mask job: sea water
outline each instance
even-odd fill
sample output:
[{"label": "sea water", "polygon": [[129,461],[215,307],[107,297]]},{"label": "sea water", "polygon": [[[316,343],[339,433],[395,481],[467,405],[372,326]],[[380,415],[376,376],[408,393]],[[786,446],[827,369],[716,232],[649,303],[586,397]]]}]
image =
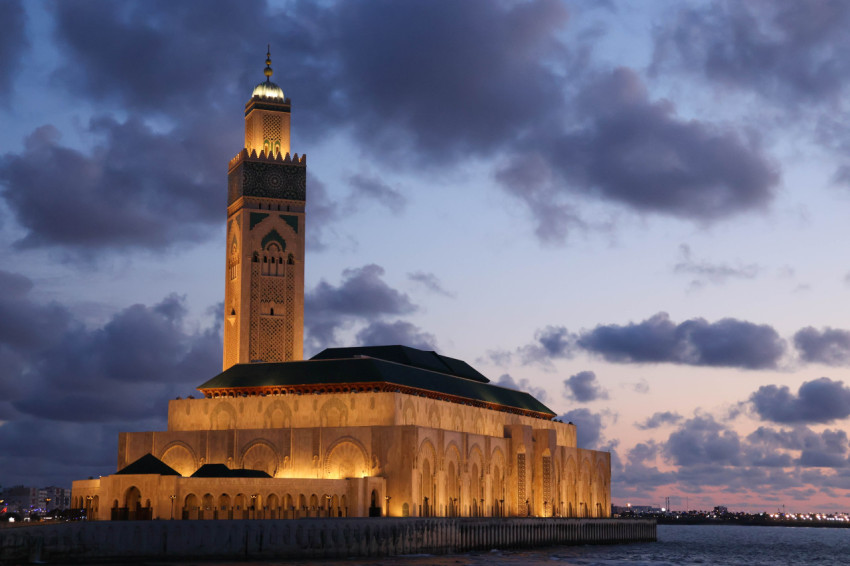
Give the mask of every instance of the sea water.
[{"label": "sea water", "polygon": [[828,566],[850,564],[850,528],[809,528],[712,525],[683,526],[677,525],[658,525],[658,542],[622,545],[570,546],[549,547],[529,550],[498,550],[450,555],[417,555],[370,559],[307,561],[287,561],[275,560],[232,563],[224,562],[190,561],[181,564],[231,566],[260,565],[318,565],[421,566],[432,565],[441,566],[548,565],[602,566],[621,565],[719,565],[746,565],[750,566],[805,565]]}]

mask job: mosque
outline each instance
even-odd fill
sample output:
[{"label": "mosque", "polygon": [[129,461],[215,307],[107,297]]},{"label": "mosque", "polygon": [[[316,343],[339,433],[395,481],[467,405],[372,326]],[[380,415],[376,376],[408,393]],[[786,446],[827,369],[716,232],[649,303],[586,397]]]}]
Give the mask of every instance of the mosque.
[{"label": "mosque", "polygon": [[306,157],[290,153],[291,102],[273,81],[270,55],[266,56],[265,81],[257,85],[245,107],[245,147],[230,161],[228,175],[223,372],[198,387],[204,397],[170,400],[167,430],[120,433],[116,474],[73,482],[72,504],[97,520],[158,519],[282,519],[308,517],[410,516],[415,517],[610,517],[610,453],[577,448],[575,425],[555,420],[555,413],[529,394],[494,385],[465,361],[400,345],[327,349],[303,361]]}]

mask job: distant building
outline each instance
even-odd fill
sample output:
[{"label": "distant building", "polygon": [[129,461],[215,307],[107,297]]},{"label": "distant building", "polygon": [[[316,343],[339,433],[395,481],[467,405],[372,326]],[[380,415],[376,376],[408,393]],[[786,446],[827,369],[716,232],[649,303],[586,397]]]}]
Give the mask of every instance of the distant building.
[{"label": "distant building", "polygon": [[7,507],[9,512],[26,514],[31,512],[38,507],[38,488],[19,485],[10,487],[4,488],[2,497],[5,501],[4,505]]},{"label": "distant building", "polygon": [[267,58],[266,81],[257,86],[245,108],[245,145],[229,165],[227,209],[223,372],[200,386],[203,398],[170,401],[167,431],[121,433],[119,438],[118,473],[97,479],[74,481],[72,504],[98,519],[181,518],[186,519],[273,518],[386,515],[395,516],[610,516],[610,453],[577,448],[575,425],[552,420],[557,415],[529,394],[497,386],[463,361],[399,345],[328,349],[309,360],[303,360],[306,157],[290,156],[290,101],[271,80],[271,59]]}]

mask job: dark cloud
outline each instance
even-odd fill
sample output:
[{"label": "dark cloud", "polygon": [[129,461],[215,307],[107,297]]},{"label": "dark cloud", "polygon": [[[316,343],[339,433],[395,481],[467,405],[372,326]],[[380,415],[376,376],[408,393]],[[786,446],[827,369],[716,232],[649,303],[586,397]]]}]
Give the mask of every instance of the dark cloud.
[{"label": "dark cloud", "polygon": [[[77,5],[61,1],[52,4],[56,39],[60,48],[73,64],[59,66],[55,78],[75,93],[94,101],[113,102],[132,111],[148,111],[176,115],[185,112],[208,112],[224,101],[246,99],[250,91],[233,93],[234,83],[242,85],[243,91],[260,82],[265,41],[251,42],[252,37],[268,37],[264,32],[283,24],[278,33],[288,31],[287,19],[270,16],[265,1],[193,0],[176,3],[160,0],[126,3],[96,0]],[[232,69],[239,69],[243,75],[234,77]],[[283,67],[284,57],[277,59]]]},{"label": "dark cloud", "polygon": [[28,385],[11,403],[19,412],[46,419],[79,422],[102,422],[141,419],[163,413],[169,398],[189,392],[220,371],[221,338],[219,325],[196,331],[185,330],[186,311],[182,298],[173,295],[153,306],[133,305],[117,313],[101,328],[86,330],[80,322],[74,321],[60,339],[31,353],[21,374],[7,378],[24,380]]},{"label": "dark cloud", "polygon": [[402,193],[391,187],[375,176],[363,174],[356,174],[348,177],[348,182],[352,187],[351,199],[354,203],[361,202],[366,199],[370,199],[382,205],[395,214],[399,214],[403,212],[407,204],[407,200]]},{"label": "dark cloud", "polygon": [[636,423],[636,427],[642,430],[646,430],[655,429],[665,425],[670,425],[675,424],[682,420],[683,417],[675,412],[666,411],[664,412],[656,412],[641,423]]},{"label": "dark cloud", "polygon": [[26,18],[22,3],[18,0],[2,0],[0,4],[0,59],[3,63],[0,67],[0,101],[7,100],[13,88],[15,72],[18,70],[29,43],[26,32]]},{"label": "dark cloud", "polygon": [[[243,89],[259,81],[264,44],[250,44],[250,38],[262,37],[273,43],[274,79],[295,102],[305,101],[299,123],[306,126],[307,137],[349,126],[364,148],[428,163],[435,156],[456,158],[506,145],[516,133],[544,120],[542,109],[553,109],[561,98],[559,71],[551,62],[565,57],[565,49],[557,38],[567,21],[567,11],[559,1],[537,0],[517,5],[477,1],[458,3],[442,0],[437,2],[295,3],[283,10],[271,10],[266,2],[198,1],[175,4],[162,0],[128,5],[94,1],[78,8],[59,3],[55,9],[57,38],[76,65],[58,73],[58,77],[75,92],[101,100],[115,100],[130,108],[162,112],[189,111],[233,100],[234,70]],[[511,99],[511,112],[505,112],[505,98]],[[248,93],[235,94],[241,100]]]},{"label": "dark cloud", "polygon": [[[285,10],[274,10],[259,0],[247,4],[227,1],[170,3],[161,0],[134,4],[91,2],[82,7],[54,4],[57,42],[72,64],[62,66],[55,79],[85,99],[115,104],[124,111],[159,118],[176,128],[184,145],[239,138],[238,109],[254,83],[259,82],[262,50],[245,38],[265,37],[273,43],[274,79],[292,96],[300,145],[346,130],[356,139],[363,155],[383,155],[391,166],[416,167],[436,175],[472,157],[491,158],[518,147],[529,148],[499,169],[496,176],[503,187],[526,203],[537,222],[537,235],[546,242],[562,242],[571,228],[586,226],[576,210],[575,195],[613,201],[634,210],[670,215],[704,222],[767,205],[778,175],[762,154],[758,142],[729,129],[677,117],[670,102],[650,100],[641,81],[632,70],[597,71],[588,67],[589,36],[566,46],[562,39],[569,18],[565,5],[554,0],[534,0],[517,4],[479,1],[294,3]],[[397,212],[406,202],[400,193],[373,175],[358,174],[349,179],[360,198],[370,195]],[[210,136],[200,128],[201,121],[219,135]],[[563,76],[570,76],[570,88],[564,88]]]},{"label": "dark cloud", "polygon": [[666,70],[700,74],[717,84],[755,91],[768,98],[792,105],[815,101],[836,102],[845,89],[850,66],[846,54],[850,48],[850,38],[846,32],[850,22],[850,5],[840,0],[827,0],[803,3],[793,0],[770,2],[716,2],[684,7],[676,12],[673,17],[656,28],[655,47],[653,68],[656,72]]},{"label": "dark cloud", "polygon": [[702,466],[720,466],[731,465],[736,466],[741,464],[741,440],[738,434],[718,423],[711,416],[696,416],[682,424],[679,428],[671,434],[664,448],[665,453],[675,465],[687,467]]},{"label": "dark cloud", "polygon": [[309,252],[321,251],[327,248],[332,225],[340,216],[339,204],[329,194],[325,184],[308,170],[307,179],[308,191],[305,217],[306,231],[306,244]]},{"label": "dark cloud", "polygon": [[89,154],[61,145],[58,131],[49,125],[41,127],[28,136],[23,153],[0,156],[0,180],[5,186],[2,196],[26,231],[26,236],[16,243],[22,247],[46,246],[94,252],[99,249],[125,249],[131,247],[157,249],[203,239],[212,233],[213,226],[220,224],[225,212],[225,179],[219,167],[212,167],[209,161],[211,147],[203,140],[188,140],[179,133],[159,134],[134,117],[121,124],[110,118],[102,117],[91,121],[90,131],[104,141]]},{"label": "dark cloud", "polygon": [[528,378],[523,378],[517,381],[509,374],[506,373],[501,375],[495,384],[501,386],[519,391],[522,391],[530,394],[534,397],[542,402],[546,402],[547,396],[545,389],[533,385]]},{"label": "dark cloud", "polygon": [[432,273],[417,271],[418,272],[408,273],[408,278],[412,281],[420,284],[433,293],[453,298],[455,295],[444,288],[437,276]]},{"label": "dark cloud", "polygon": [[557,38],[567,21],[567,11],[561,2],[538,0],[517,4],[480,1],[460,2],[442,1],[434,2],[407,2],[379,1],[362,4],[343,2],[333,7],[333,28],[315,28],[315,33],[325,37],[325,49],[331,52],[339,71],[336,83],[342,87],[358,139],[370,140],[372,147],[396,153],[399,148],[411,150],[406,157],[425,161],[436,158],[465,159],[509,144],[518,132],[543,123],[548,112],[559,106],[562,95],[558,73],[568,55]]},{"label": "dark cloud", "polygon": [[792,394],[787,386],[770,385],[761,387],[748,398],[761,419],[780,423],[825,423],[850,416],[850,389],[842,382],[823,377],[822,378],[802,383],[796,395]]},{"label": "dark cloud", "polygon": [[681,244],[680,249],[680,258],[674,267],[674,273],[694,276],[690,286],[697,288],[703,286],[707,283],[722,284],[731,279],[754,279],[762,269],[756,264],[740,264],[733,266],[723,263],[711,263],[704,260],[693,259],[689,245]]},{"label": "dark cloud", "polygon": [[435,335],[423,331],[410,322],[398,320],[393,322],[376,321],[359,331],[356,336],[357,343],[365,346],[388,345],[403,345],[426,350],[437,350]]},{"label": "dark cloud", "polygon": [[807,327],[798,331],[794,336],[794,344],[804,362],[819,363],[835,366],[847,365],[850,360],[850,331],[830,328],[825,328],[819,331],[812,327]]},{"label": "dark cloud", "polygon": [[736,367],[746,369],[763,369],[776,367],[785,350],[784,343],[772,327],[729,318],[710,323],[700,318],[688,320],[679,324],[674,324],[666,313],[658,313],[646,321],[624,325],[601,325],[589,331],[582,331],[576,342],[578,347],[601,356],[608,361],[620,363],[671,363],[703,366]]},{"label": "dark cloud", "polygon": [[32,281],[19,274],[0,271],[0,385],[2,432],[0,436],[0,465],[5,483],[13,482],[63,485],[70,479],[114,471],[114,447],[120,430],[150,430],[165,427],[168,399],[192,393],[197,386],[221,371],[221,316],[212,324],[196,328],[188,323],[184,300],[172,294],[154,306],[132,305],[112,315],[104,325],[92,326],[71,313],[67,307],[56,302],[44,303],[34,298]]},{"label": "dark cloud", "polygon": [[557,418],[565,422],[571,422],[576,425],[577,439],[577,443],[578,447],[588,449],[594,449],[602,442],[602,415],[598,413],[592,413],[589,409],[583,408],[579,408],[567,412]]},{"label": "dark cloud", "polygon": [[[502,168],[496,178],[511,192],[525,201],[533,212],[551,207],[564,217],[570,193],[579,193],[623,204],[634,210],[706,222],[765,207],[772,199],[778,176],[775,165],[764,156],[757,138],[705,122],[679,120],[670,101],[651,101],[640,78],[630,69],[620,68],[608,73],[601,73],[587,84],[574,102],[575,124],[527,142],[533,149],[516,157]],[[539,220],[541,228],[552,222],[544,215]]]},{"label": "dark cloud", "polygon": [[[342,274],[342,282],[337,286],[323,280],[318,283],[314,289],[305,294],[305,329],[307,333],[306,341],[310,349],[316,351],[329,346],[339,345],[337,333],[341,330],[349,327],[356,323],[374,323],[386,316],[402,315],[414,312],[417,308],[407,295],[389,286],[382,278],[385,272],[383,268],[373,263],[359,268],[345,269]],[[402,322],[399,327],[377,325],[363,336],[368,339],[372,333],[376,338],[381,333],[388,337],[393,331],[398,332],[410,331],[414,327],[406,328]],[[430,335],[417,331],[408,336],[421,343],[432,342]]]},{"label": "dark cloud", "polygon": [[[795,465],[809,468],[816,467],[842,468],[847,466],[848,438],[846,432],[842,430],[826,429],[818,433],[804,426],[798,426],[792,429],[776,429],[760,427],[747,437],[748,459],[752,465],[774,467],[788,467]],[[795,457],[794,452],[800,453]]]},{"label": "dark cloud", "polygon": [[518,349],[524,364],[536,362],[548,363],[551,359],[572,357],[574,349],[575,336],[569,333],[565,327],[561,326],[548,326],[543,329],[536,332],[534,342]]},{"label": "dark cloud", "polygon": [[579,402],[589,402],[602,399],[608,399],[608,394],[598,381],[594,372],[590,371],[582,371],[564,380],[564,397],[575,400]]}]

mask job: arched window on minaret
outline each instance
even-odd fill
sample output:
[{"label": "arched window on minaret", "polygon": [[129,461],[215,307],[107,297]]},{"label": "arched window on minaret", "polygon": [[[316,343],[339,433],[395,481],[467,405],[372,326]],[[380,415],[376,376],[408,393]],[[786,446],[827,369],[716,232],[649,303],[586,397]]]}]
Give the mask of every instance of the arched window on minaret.
[{"label": "arched window on minaret", "polygon": [[255,251],[253,254],[253,262],[258,262],[259,260],[259,256],[258,252]]},{"label": "arched window on minaret", "polygon": [[288,264],[290,265],[294,265],[294,258],[293,254],[289,254],[288,259]]}]

